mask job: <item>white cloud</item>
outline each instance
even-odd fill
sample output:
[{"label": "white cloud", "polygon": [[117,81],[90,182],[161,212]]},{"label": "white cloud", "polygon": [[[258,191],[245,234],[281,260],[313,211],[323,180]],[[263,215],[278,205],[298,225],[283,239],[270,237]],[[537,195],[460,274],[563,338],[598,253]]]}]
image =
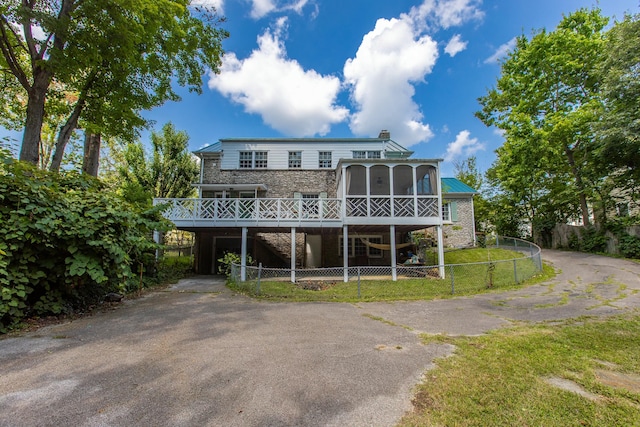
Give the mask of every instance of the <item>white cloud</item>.
[{"label": "white cloud", "polygon": [[459,132],[454,141],[448,144],[446,153],[444,157],[444,161],[451,161],[461,156],[468,157],[480,150],[485,150],[485,145],[479,142],[477,138],[470,138],[470,131],[464,130]]},{"label": "white cloud", "polygon": [[410,10],[407,16],[412,19],[420,30],[425,31],[431,27],[432,31],[441,28],[448,28],[461,25],[469,21],[476,20],[482,20],[485,14],[480,8],[482,0],[425,0],[418,6],[413,6]]},{"label": "white cloud", "polygon": [[280,37],[285,28],[286,18],[281,18],[273,31],[268,30],[258,38],[258,47],[247,59],[238,59],[234,53],[226,53],[219,75],[210,74],[209,87],[218,91],[225,96],[244,106],[246,112],[260,115],[266,124],[287,135],[296,137],[324,135],[330,131],[331,125],[346,120],[350,111],[334,103],[341,87],[339,78],[332,76],[323,76],[313,70],[304,70],[298,62],[287,58],[285,46]]},{"label": "white cloud", "polygon": [[195,6],[214,7],[219,15],[223,15],[224,11],[224,0],[191,0],[190,2],[190,6]]},{"label": "white cloud", "polygon": [[462,41],[460,34],[455,34],[450,40],[445,47],[444,51],[452,57],[453,57],[458,53],[466,49],[467,45],[467,41]]},{"label": "white cloud", "polygon": [[498,63],[498,61],[507,55],[516,46],[517,38],[513,38],[498,48],[495,53],[484,61],[485,64],[494,63]]},{"label": "white cloud", "polygon": [[255,19],[259,19],[271,13],[280,12],[292,11],[298,14],[302,14],[303,9],[309,2],[309,0],[292,0],[288,1],[276,0],[250,0],[252,4],[251,17]]},{"label": "white cloud", "polygon": [[346,61],[344,68],[345,82],[349,85],[352,100],[358,110],[352,117],[350,125],[352,132],[357,135],[377,136],[381,129],[390,129],[393,139],[406,146],[430,139],[434,135],[428,124],[422,123],[423,116],[413,98],[415,91],[413,84],[422,82],[425,76],[431,72],[438,56],[437,43],[427,35],[415,38],[415,29],[411,21],[406,16],[400,19],[379,19],[374,29],[364,37],[355,57]]}]

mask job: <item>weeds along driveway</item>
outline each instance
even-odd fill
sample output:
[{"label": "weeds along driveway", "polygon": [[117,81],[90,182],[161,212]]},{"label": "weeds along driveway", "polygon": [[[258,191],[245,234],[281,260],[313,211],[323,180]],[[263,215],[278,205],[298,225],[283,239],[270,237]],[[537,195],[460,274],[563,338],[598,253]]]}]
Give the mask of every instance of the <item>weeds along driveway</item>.
[{"label": "weeds along driveway", "polygon": [[353,426],[392,426],[410,408],[411,390],[436,357],[448,354],[453,349],[445,345],[421,345],[417,332],[475,335],[513,322],[554,320],[585,315],[609,315],[640,307],[640,265],[627,261],[570,252],[545,251],[543,256],[563,272],[551,282],[513,291],[427,302],[337,304],[333,303],[267,303],[232,294],[219,279],[204,277],[185,280],[166,291],[124,303],[118,309],[0,341],[0,426],[63,425],[92,426],[201,426],[288,426],[292,425]]}]

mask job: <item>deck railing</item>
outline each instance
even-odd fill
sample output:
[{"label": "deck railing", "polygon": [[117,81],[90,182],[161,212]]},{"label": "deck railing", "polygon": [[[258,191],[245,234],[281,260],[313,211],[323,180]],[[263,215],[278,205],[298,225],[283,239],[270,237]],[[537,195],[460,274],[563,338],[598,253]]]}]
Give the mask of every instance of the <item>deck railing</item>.
[{"label": "deck railing", "polygon": [[165,218],[175,222],[192,221],[190,222],[207,221],[224,223],[237,222],[283,222],[288,221],[301,222],[339,222],[347,218],[423,218],[427,217],[438,218],[440,209],[437,196],[347,196],[343,214],[343,199],[320,198],[316,199],[285,198],[192,198],[154,199],[154,204],[169,204],[164,213]]}]

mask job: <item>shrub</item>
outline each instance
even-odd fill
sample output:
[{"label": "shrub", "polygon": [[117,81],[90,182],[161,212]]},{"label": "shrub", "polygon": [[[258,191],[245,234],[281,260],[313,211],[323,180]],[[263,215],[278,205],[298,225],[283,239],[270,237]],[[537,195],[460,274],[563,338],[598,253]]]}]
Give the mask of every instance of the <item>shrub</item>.
[{"label": "shrub", "polygon": [[139,212],[135,207],[107,189],[96,178],[69,172],[55,174],[43,171],[19,162],[8,162],[0,166],[0,332],[5,332],[26,316],[56,315],[84,309],[100,301],[107,292],[126,290],[129,282],[136,282],[136,265],[153,265],[156,246],[151,237],[153,230],[167,230],[166,224],[160,215],[160,207]]},{"label": "shrub", "polygon": [[607,240],[605,235],[599,231],[594,227],[585,227],[581,237],[581,250],[587,252],[596,253],[601,252],[605,252],[607,248]]},{"label": "shrub", "polygon": [[636,236],[626,234],[619,238],[619,248],[620,252],[624,257],[629,258],[633,258],[640,259],[640,238]]},{"label": "shrub", "polygon": [[[232,264],[237,264],[238,266],[241,262],[241,257],[239,254],[231,252],[225,252],[224,257],[217,260],[220,264],[218,268],[219,273],[230,277],[231,274]],[[247,255],[246,263],[249,265],[253,264],[253,261],[250,255]]]}]

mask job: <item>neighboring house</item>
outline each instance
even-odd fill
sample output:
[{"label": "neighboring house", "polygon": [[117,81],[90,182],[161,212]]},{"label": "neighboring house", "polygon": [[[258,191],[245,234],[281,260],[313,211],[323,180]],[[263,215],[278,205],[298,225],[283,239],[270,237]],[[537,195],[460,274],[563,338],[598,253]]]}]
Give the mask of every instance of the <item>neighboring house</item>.
[{"label": "neighboring house", "polygon": [[443,221],[443,192],[440,176],[440,159],[411,159],[412,152],[391,140],[388,132],[382,131],[378,138],[241,138],[223,139],[194,153],[201,159],[200,183],[195,184],[199,192],[198,199],[157,199],[155,203],[170,203],[164,215],[179,228],[196,233],[196,272],[203,274],[217,273],[217,260],[229,251],[241,254],[242,261],[241,278],[245,277],[247,256],[266,267],[344,267],[344,279],[348,278],[346,266],[381,265],[391,267],[394,280],[398,253],[410,243],[409,232],[434,228],[438,248],[439,264],[443,264],[443,224],[451,222],[452,228],[462,217],[462,212],[470,202],[473,191],[450,192],[445,209],[449,216]]}]

